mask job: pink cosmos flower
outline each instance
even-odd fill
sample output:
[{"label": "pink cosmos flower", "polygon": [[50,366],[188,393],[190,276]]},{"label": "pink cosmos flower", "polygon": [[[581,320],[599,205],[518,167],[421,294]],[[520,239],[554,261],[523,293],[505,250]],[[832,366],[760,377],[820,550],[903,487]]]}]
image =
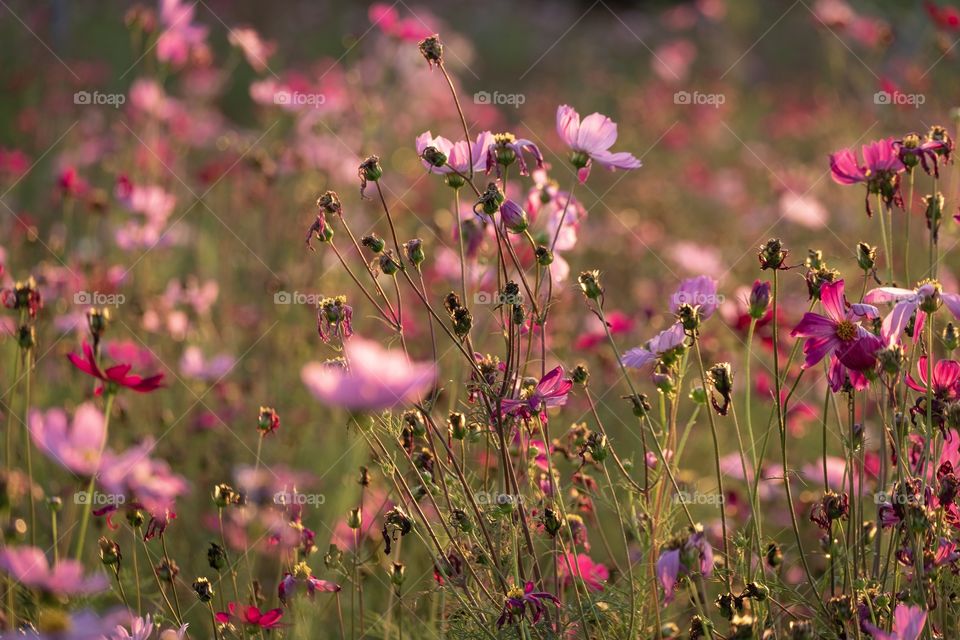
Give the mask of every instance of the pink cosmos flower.
[{"label": "pink cosmos flower", "polygon": [[0,551],[0,569],[25,586],[60,596],[86,595],[107,589],[108,581],[103,574],[95,574],[84,578],[82,562],[66,559],[51,567],[43,550],[35,547],[15,547],[9,546]]},{"label": "pink cosmos flower", "polygon": [[[674,598],[673,590],[679,576],[698,571],[705,577],[711,577],[714,565],[713,550],[702,530],[692,534],[683,545],[677,548],[662,551],[656,564],[656,572],[657,578],[664,590],[664,599],[663,606],[667,606]],[[690,562],[696,562],[696,566],[690,566]]]},{"label": "pink cosmos flower", "polygon": [[672,313],[676,313],[681,304],[686,304],[692,306],[698,306],[701,320],[705,320],[712,316],[716,310],[720,299],[717,292],[717,280],[705,275],[701,275],[683,281],[670,299],[669,309]]},{"label": "pink cosmos flower", "polygon": [[66,412],[59,408],[51,409],[44,413],[37,410],[31,411],[29,419],[29,427],[32,439],[38,448],[67,469],[79,475],[88,476],[94,475],[99,467],[105,436],[105,421],[103,413],[91,403],[83,403],[76,409],[73,420],[69,425]]},{"label": "pink cosmos flower", "polygon": [[871,369],[875,363],[874,352],[883,345],[878,338],[860,325],[860,321],[879,318],[879,311],[870,304],[848,304],[844,294],[844,280],[838,281],[821,286],[821,304],[827,315],[807,312],[792,332],[791,336],[807,338],[804,347],[805,361],[803,367],[808,368],[817,364],[826,356],[835,355],[840,364],[857,372]]},{"label": "pink cosmos flower", "polygon": [[848,148],[840,150],[829,156],[832,179],[840,185],[866,184],[867,188],[865,203],[867,215],[872,216],[870,196],[879,194],[889,206],[894,203],[901,203],[900,186],[900,173],[906,169],[900,158],[893,138],[889,138],[862,145],[863,165],[859,164],[854,152]]},{"label": "pink cosmos flower", "polygon": [[681,324],[675,323],[669,328],[663,331],[647,342],[644,347],[634,347],[623,354],[623,362],[625,366],[633,368],[642,368],[657,361],[659,357],[683,345],[686,335]]},{"label": "pink cosmos flower", "polygon": [[898,342],[901,334],[907,326],[911,318],[916,314],[913,332],[914,341],[920,340],[927,313],[924,309],[925,306],[938,306],[938,300],[944,304],[956,319],[960,319],[960,295],[943,292],[937,283],[927,282],[912,290],[896,287],[879,287],[868,292],[864,297],[864,301],[871,304],[895,303],[894,309],[883,321],[882,336],[890,343]]},{"label": "pink cosmos flower", "polygon": [[193,24],[197,3],[184,3],[180,0],[160,0],[159,23],[163,29],[156,42],[156,49],[157,59],[161,62],[168,62],[176,66],[181,66],[186,63],[191,52],[205,48],[205,41],[207,34],[207,27]]},{"label": "pink cosmos flower", "polygon": [[183,477],[173,473],[165,461],[149,457],[155,446],[154,440],[148,438],[139,445],[131,448],[120,454],[104,453],[98,480],[107,492],[131,497],[127,501],[136,501],[153,516],[166,519],[168,511],[172,510],[176,498],[185,493],[188,487]]},{"label": "pink cosmos flower", "polygon": [[[422,156],[424,149],[432,146],[447,156],[447,165],[437,167],[421,159],[423,166],[433,173],[444,174],[458,173],[467,175],[484,170],[486,163],[487,150],[493,141],[493,133],[486,131],[478,134],[475,141],[469,145],[466,141],[460,140],[455,143],[441,136],[433,137],[429,130],[417,136],[415,143],[418,156]],[[473,161],[472,169],[470,163],[471,156]]]},{"label": "pink cosmos flower", "polygon": [[353,410],[379,411],[414,401],[428,391],[435,381],[437,373],[435,364],[410,362],[402,351],[384,349],[379,344],[355,336],[343,347],[348,364],[347,368],[338,364],[314,362],[307,363],[301,371],[301,379],[313,396],[325,404]]},{"label": "pink cosmos flower", "polygon": [[927,612],[924,607],[908,605],[901,603],[896,606],[894,613],[893,630],[888,633],[875,626],[868,621],[864,621],[863,626],[876,640],[917,640],[925,627]]},{"label": "pink cosmos flower", "polygon": [[284,611],[278,607],[267,611],[261,611],[258,607],[251,605],[242,605],[235,602],[228,602],[228,612],[217,612],[215,616],[217,621],[223,624],[227,624],[235,620],[249,627],[255,627],[261,629],[273,629],[281,626],[281,619]]},{"label": "pink cosmos flower", "polygon": [[599,562],[595,562],[587,555],[583,553],[575,554],[571,552],[561,556],[557,559],[559,577],[563,580],[564,587],[568,587],[572,584],[574,579],[581,579],[591,591],[599,592],[604,590],[604,584],[609,578],[609,570],[605,565]]},{"label": "pink cosmos flower", "polygon": [[368,16],[372,24],[379,27],[386,34],[410,42],[416,42],[433,34],[436,30],[429,27],[417,16],[409,18],[400,18],[399,13],[396,8],[396,4],[373,3],[368,10]]},{"label": "pink cosmos flower", "polygon": [[219,354],[209,358],[205,357],[201,348],[194,345],[185,349],[180,361],[180,369],[184,376],[209,381],[218,381],[229,373],[234,367],[237,359],[226,353]]},{"label": "pink cosmos flower", "polygon": [[594,113],[581,120],[578,112],[568,105],[560,105],[557,111],[557,132],[574,153],[572,161],[577,168],[580,182],[585,182],[589,175],[592,160],[611,170],[620,169],[628,170],[642,167],[641,161],[628,152],[609,152],[617,137],[617,125],[608,117],[598,113]]},{"label": "pink cosmos flower", "polygon": [[[953,400],[960,396],[960,384],[960,362],[953,360],[939,360],[933,365],[932,392],[937,398]],[[917,366],[919,377],[919,382],[908,373],[906,377],[906,384],[913,390],[925,393],[929,385],[927,377],[928,373],[928,357],[924,355],[919,358]]]},{"label": "pink cosmos flower", "polygon": [[299,576],[286,572],[280,581],[278,590],[279,592],[279,598],[282,603],[288,602],[291,596],[295,594],[297,589],[302,586],[306,588],[308,596],[312,599],[316,592],[324,592],[335,593],[341,591],[341,586],[333,582],[316,578],[309,574]]},{"label": "pink cosmos flower", "polygon": [[539,413],[542,417],[547,408],[559,406],[566,404],[568,394],[573,385],[572,381],[564,377],[564,370],[562,366],[558,366],[544,375],[529,396],[523,399],[503,399],[502,406],[505,414],[519,417],[526,420],[531,418]]},{"label": "pink cosmos flower", "polygon": [[96,395],[101,395],[105,389],[109,391],[115,391],[117,387],[125,387],[137,392],[144,393],[151,392],[161,387],[165,374],[161,373],[144,378],[138,375],[130,374],[131,364],[120,364],[112,366],[104,370],[98,364],[92,346],[84,340],[83,345],[83,357],[70,353],[67,357],[74,366],[85,373],[102,381],[101,385],[96,390]]}]

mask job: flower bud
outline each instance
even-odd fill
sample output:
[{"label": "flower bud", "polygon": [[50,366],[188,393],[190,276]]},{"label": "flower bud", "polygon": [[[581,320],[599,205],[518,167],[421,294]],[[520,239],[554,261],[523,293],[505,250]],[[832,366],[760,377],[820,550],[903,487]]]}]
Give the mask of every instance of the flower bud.
[{"label": "flower bud", "polygon": [[381,272],[387,275],[393,275],[400,270],[400,266],[394,259],[390,250],[387,250],[379,254],[378,264]]},{"label": "flower bud", "polygon": [[420,52],[428,63],[428,65],[432,70],[433,64],[442,65],[443,61],[443,46],[437,33],[422,40],[417,44]]},{"label": "flower bud", "polygon": [[157,575],[162,581],[171,583],[175,582],[180,572],[180,569],[175,561],[163,559],[159,563],[155,568]]},{"label": "flower bud", "polygon": [[501,205],[500,210],[501,220],[508,231],[512,233],[517,234],[524,232],[529,226],[527,215],[525,211],[514,201],[508,199]]},{"label": "flower bud", "polygon": [[362,510],[359,508],[353,508],[348,512],[347,523],[350,529],[359,529],[362,524]]},{"label": "flower bud", "polygon": [[720,397],[720,402],[712,393],[710,399],[712,405],[719,415],[727,415],[732,398],[733,386],[731,365],[728,363],[718,363],[710,368],[707,372],[707,380],[712,386],[714,390]]},{"label": "flower bud", "polygon": [[210,602],[215,594],[215,592],[212,585],[208,579],[204,577],[199,577],[192,584],[193,589],[200,601],[205,603]]},{"label": "flower bud", "polygon": [[944,196],[940,191],[935,194],[927,195],[922,198],[925,208],[925,213],[928,229],[930,229],[935,243],[939,235],[939,230],[944,204]]},{"label": "flower bud", "polygon": [[606,436],[601,433],[594,432],[590,434],[587,440],[586,447],[592,457],[596,462],[601,463],[607,458],[608,453]]},{"label": "flower bud", "polygon": [[449,431],[453,439],[462,440],[466,437],[467,430],[465,417],[462,413],[456,412],[451,412],[448,417],[448,425]]},{"label": "flower bud", "polygon": [[422,244],[423,244],[422,240],[417,237],[406,242],[403,246],[407,260],[416,267],[420,265],[425,259],[425,255]]},{"label": "flower bud", "polygon": [[464,307],[459,307],[452,312],[451,317],[453,322],[454,332],[459,338],[465,337],[470,331],[472,327],[472,315],[469,310]]},{"label": "flower bud", "polygon": [[448,159],[447,155],[434,146],[427,146],[421,154],[421,158],[430,165],[438,168],[442,167],[446,164]]},{"label": "flower bud", "polygon": [[772,542],[767,545],[765,559],[768,567],[775,569],[781,565],[783,561],[783,554],[779,544]]},{"label": "flower bud", "polygon": [[505,201],[505,197],[496,182],[490,182],[485,190],[480,196],[474,207],[474,213],[478,212],[478,209],[488,216],[494,215]]},{"label": "flower bud", "polygon": [[676,318],[686,332],[692,334],[699,330],[701,321],[699,306],[694,306],[684,303],[677,306]]},{"label": "flower bud", "polygon": [[586,298],[592,300],[598,300],[603,294],[603,288],[600,282],[600,272],[596,270],[582,272],[579,276],[578,281],[581,289]]},{"label": "flower bud", "polygon": [[371,234],[362,237],[361,244],[369,249],[374,253],[378,254],[383,251],[385,245],[385,241],[375,234]]},{"label": "flower bud", "polygon": [[258,421],[258,429],[263,436],[268,435],[278,430],[280,426],[280,419],[278,414],[273,408],[261,406],[259,410]]},{"label": "flower bud", "polygon": [[956,349],[960,346],[960,332],[952,322],[948,322],[941,335],[942,341],[945,347],[948,351],[952,351]]},{"label": "flower bud", "polygon": [[641,393],[630,397],[632,408],[632,412],[635,417],[641,418],[647,415],[651,411],[652,407],[646,395]]},{"label": "flower bud", "polygon": [[119,565],[122,557],[119,545],[115,542],[105,537],[100,537],[98,541],[101,562],[106,566]]},{"label": "flower bud", "polygon": [[17,331],[17,342],[20,348],[25,351],[33,349],[37,344],[36,332],[34,326],[25,324],[19,327]]},{"label": "flower bud", "polygon": [[207,552],[208,563],[211,569],[220,572],[223,568],[227,566],[228,559],[226,550],[221,546],[215,542],[211,542]]},{"label": "flower bud", "polygon": [[364,160],[358,167],[358,176],[361,181],[360,193],[361,198],[365,197],[365,189],[369,181],[376,182],[383,176],[383,170],[378,156],[373,155]]},{"label": "flower bud", "polygon": [[451,522],[455,528],[464,533],[468,534],[473,531],[473,524],[468,514],[463,509],[455,508],[451,514]]},{"label": "flower bud", "polygon": [[462,188],[466,183],[466,179],[462,176],[456,173],[447,173],[445,179],[445,181],[448,186],[456,190]]},{"label": "flower bud", "polygon": [[538,245],[535,250],[535,255],[538,266],[548,266],[553,263],[554,257],[550,249],[543,245]]},{"label": "flower bud", "polygon": [[780,240],[773,238],[760,247],[758,257],[762,270],[775,270],[784,268],[784,263],[789,252],[784,249]]},{"label": "flower bud", "polygon": [[578,364],[571,373],[571,379],[575,384],[586,385],[589,378],[589,370],[585,364]]},{"label": "flower bud", "polygon": [[757,320],[763,317],[770,303],[771,284],[767,281],[756,280],[751,290],[749,300],[749,313],[750,317]]},{"label": "flower bud", "polygon": [[872,246],[864,242],[857,243],[857,251],[856,256],[858,265],[864,272],[868,273],[873,271],[876,265],[877,250],[877,246]]},{"label": "flower bud", "polygon": [[759,602],[766,600],[769,595],[769,588],[764,584],[756,582],[750,582],[745,585],[744,595],[749,598],[754,599]]},{"label": "flower bud", "polygon": [[90,308],[87,312],[86,316],[89,331],[95,343],[99,343],[102,337],[105,333],[108,327],[110,317],[109,308],[104,308],[100,309],[94,308]]},{"label": "flower bud", "polygon": [[400,562],[393,562],[391,569],[391,583],[395,586],[399,587],[403,584],[405,571],[405,565]]},{"label": "flower bud", "polygon": [[813,623],[809,620],[795,620],[789,622],[788,628],[789,640],[815,640],[816,637]]},{"label": "flower bud", "polygon": [[240,504],[240,494],[227,483],[216,484],[211,495],[216,506],[221,509],[230,506]]},{"label": "flower bud", "polygon": [[338,215],[342,215],[342,208],[340,200],[336,192],[328,190],[318,197],[316,204],[319,209],[326,213]]}]

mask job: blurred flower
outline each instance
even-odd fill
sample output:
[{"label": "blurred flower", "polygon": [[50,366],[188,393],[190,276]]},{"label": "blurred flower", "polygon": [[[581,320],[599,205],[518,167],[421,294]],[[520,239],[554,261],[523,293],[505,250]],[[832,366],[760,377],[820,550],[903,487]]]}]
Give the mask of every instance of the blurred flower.
[{"label": "blurred flower", "polygon": [[228,38],[230,44],[241,49],[249,65],[256,71],[261,73],[268,68],[267,60],[273,55],[277,48],[275,43],[262,40],[255,29],[246,27],[231,28]]},{"label": "blurred flower", "polygon": [[414,401],[431,387],[436,377],[436,366],[432,363],[411,363],[403,352],[384,349],[375,342],[355,337],[343,347],[350,368],[315,362],[306,363],[301,372],[301,378],[308,389],[317,399],[327,404],[353,410],[377,411],[395,407],[401,404]]},{"label": "blurred flower", "polygon": [[[493,141],[493,134],[487,130],[477,135],[475,142],[469,144],[465,141],[461,140],[454,143],[441,136],[433,137],[429,130],[416,137],[416,149],[418,156],[422,156],[424,151],[428,147],[433,147],[443,153],[447,159],[445,165],[438,167],[431,164],[425,160],[421,160],[424,167],[432,173],[445,174],[458,173],[468,176],[472,173],[484,170],[486,163],[487,150]],[[473,163],[472,168],[470,162],[471,156]]]},{"label": "blurred flower", "polygon": [[84,577],[82,563],[75,560],[65,559],[51,567],[43,551],[39,548],[26,546],[22,547],[8,546],[0,551],[0,569],[25,586],[60,596],[86,595],[106,589],[109,583],[102,573]]},{"label": "blurred flower", "polygon": [[697,571],[707,578],[712,575],[714,566],[713,550],[704,533],[698,530],[690,535],[676,547],[662,551],[656,563],[656,572],[657,578],[664,591],[664,599],[663,606],[667,606],[674,599],[673,589],[679,576]]},{"label": "blurred flower", "polygon": [[36,410],[30,411],[29,426],[31,437],[38,448],[67,469],[79,475],[90,476],[96,472],[99,466],[105,438],[105,419],[101,411],[89,402],[80,405],[75,411],[73,421],[68,425],[67,412],[58,408],[48,410],[46,413]]},{"label": "blurred flower", "polygon": [[141,393],[151,392],[161,387],[164,374],[161,373],[144,378],[138,375],[130,374],[131,364],[118,364],[104,370],[100,368],[91,345],[83,341],[83,357],[70,353],[67,357],[77,369],[104,382],[96,390],[96,395],[101,395],[106,390],[112,392],[118,387],[128,388]]},{"label": "blurred flower", "polygon": [[604,587],[603,583],[609,580],[609,570],[605,565],[599,562],[595,562],[587,555],[583,553],[575,554],[571,552],[560,556],[556,560],[558,567],[558,575],[566,588],[572,584],[574,579],[578,580],[582,579],[590,591],[602,591]]},{"label": "blurred flower", "polygon": [[608,117],[598,113],[594,113],[581,120],[579,114],[569,105],[560,105],[557,111],[557,132],[573,152],[571,159],[577,169],[580,182],[585,182],[589,175],[591,163],[594,161],[611,170],[622,169],[626,170],[640,168],[643,164],[629,152],[610,153],[609,149],[617,139],[617,125]]},{"label": "blurred flower", "polygon": [[281,626],[281,619],[284,611],[278,607],[267,611],[261,611],[258,607],[251,605],[244,605],[234,602],[228,602],[228,612],[216,612],[215,619],[222,624],[227,624],[235,620],[246,626],[262,629],[273,629]]},{"label": "blurred flower", "polygon": [[868,619],[861,624],[876,640],[917,640],[924,629],[928,611],[923,607],[898,603],[894,611],[893,628],[891,632],[886,632],[872,624]]},{"label": "blurred flower", "polygon": [[207,27],[193,24],[197,4],[184,3],[180,0],[160,0],[159,22],[162,29],[155,44],[157,59],[161,62],[168,62],[177,67],[184,65],[187,61],[191,53],[204,49],[207,32]]},{"label": "blurred flower", "polygon": [[180,371],[186,377],[209,381],[219,381],[233,369],[236,363],[236,358],[226,353],[219,354],[208,359],[204,355],[200,347],[192,345],[185,349],[180,361]]},{"label": "blurred flower", "polygon": [[168,510],[172,509],[175,499],[187,491],[187,482],[180,476],[173,473],[166,462],[149,457],[155,445],[153,439],[147,439],[140,444],[120,454],[105,453],[102,460],[99,481],[106,491],[118,495],[131,496],[142,505],[145,510],[155,517],[166,518]]},{"label": "blurred flower", "polygon": [[503,610],[497,622],[498,628],[526,618],[529,612],[532,616],[530,623],[536,625],[546,612],[546,602],[551,602],[559,607],[560,602],[557,597],[547,592],[536,592],[533,581],[528,581],[523,588],[514,586],[508,590]]}]

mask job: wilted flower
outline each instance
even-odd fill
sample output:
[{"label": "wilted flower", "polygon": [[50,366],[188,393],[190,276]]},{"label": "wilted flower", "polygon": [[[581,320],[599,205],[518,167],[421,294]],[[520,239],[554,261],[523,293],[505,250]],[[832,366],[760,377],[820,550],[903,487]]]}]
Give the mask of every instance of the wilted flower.
[{"label": "wilted flower", "polygon": [[523,152],[529,152],[534,158],[538,170],[543,168],[543,157],[537,145],[527,139],[519,139],[510,133],[499,133],[494,135],[493,141],[487,149],[486,169],[487,173],[496,168],[498,177],[501,173],[501,167],[508,167],[516,160],[519,167],[521,175],[528,175],[528,168]]},{"label": "wilted flower", "polygon": [[508,624],[513,624],[520,619],[524,619],[532,613],[531,624],[536,625],[546,612],[546,602],[551,602],[559,607],[560,602],[557,597],[547,592],[536,591],[533,581],[528,581],[523,588],[515,586],[510,588],[507,593],[503,610],[497,622],[498,628]]},{"label": "wilted flower", "polygon": [[329,298],[323,298],[317,305],[317,323],[319,336],[324,342],[328,342],[335,337],[342,341],[353,336],[352,320],[353,312],[352,307],[346,304],[346,296],[341,295]]},{"label": "wilted flower", "polygon": [[293,567],[293,572],[288,572],[284,574],[279,583],[279,598],[282,603],[286,604],[299,587],[305,587],[309,597],[313,597],[316,592],[338,592],[342,589],[338,584],[328,581],[319,579],[312,576],[312,569],[304,562],[300,562]]}]

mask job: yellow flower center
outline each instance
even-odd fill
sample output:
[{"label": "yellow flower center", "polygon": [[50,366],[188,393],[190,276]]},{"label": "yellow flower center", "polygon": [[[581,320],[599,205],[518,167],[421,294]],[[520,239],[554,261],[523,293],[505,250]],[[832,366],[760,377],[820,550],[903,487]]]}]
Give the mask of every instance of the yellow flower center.
[{"label": "yellow flower center", "polygon": [[845,320],[837,324],[836,331],[836,336],[841,340],[846,342],[854,339],[857,334],[857,328],[855,324],[847,320]]},{"label": "yellow flower center", "polygon": [[511,599],[517,599],[522,598],[524,594],[524,590],[517,586],[512,586],[507,592],[507,597]]}]

